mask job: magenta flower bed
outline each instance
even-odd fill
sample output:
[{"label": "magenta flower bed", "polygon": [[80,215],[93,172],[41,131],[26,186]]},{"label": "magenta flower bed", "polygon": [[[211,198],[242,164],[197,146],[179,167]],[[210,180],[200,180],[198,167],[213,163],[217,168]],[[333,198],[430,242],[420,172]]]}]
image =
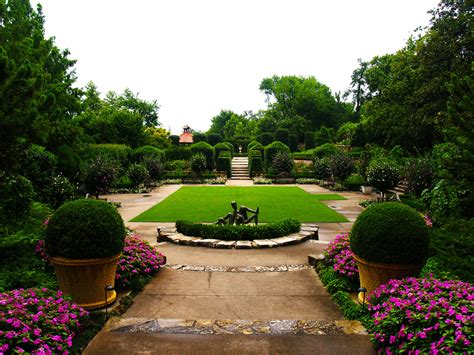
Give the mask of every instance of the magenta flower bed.
[{"label": "magenta flower bed", "polygon": [[342,233],[344,234],[336,235],[335,240],[329,244],[327,248],[324,252],[325,257],[333,266],[334,271],[340,276],[349,278],[349,279],[353,280],[358,278],[358,274],[359,272],[352,252],[350,248],[349,237],[349,233]]},{"label": "magenta flower bed", "polygon": [[372,332],[378,348],[388,354],[402,352],[441,354],[442,353],[474,353],[473,340],[474,302],[474,285],[454,280],[444,281],[433,279],[425,279],[407,278],[402,280],[392,280],[386,285],[382,285],[368,297],[369,310],[372,314],[374,325]]},{"label": "magenta flower bed", "polygon": [[149,244],[135,235],[130,235],[125,240],[125,247],[118,264],[116,276],[116,288],[128,289],[130,286],[131,281],[138,276],[152,275],[162,267],[166,262],[166,258],[163,254],[159,252]]},{"label": "magenta flower bed", "polygon": [[25,352],[35,354],[67,353],[72,346],[72,341],[88,314],[88,312],[63,297],[61,291],[52,291],[45,288],[41,289],[21,289],[0,293],[0,354],[7,353],[21,353]]}]

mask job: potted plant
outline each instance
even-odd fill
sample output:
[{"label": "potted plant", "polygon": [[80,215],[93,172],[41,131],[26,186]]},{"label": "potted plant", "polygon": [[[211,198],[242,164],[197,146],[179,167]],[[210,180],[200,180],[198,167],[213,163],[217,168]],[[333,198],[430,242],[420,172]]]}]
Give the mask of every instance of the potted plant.
[{"label": "potted plant", "polygon": [[[429,243],[429,234],[428,229],[422,217],[411,207],[396,202],[374,204],[360,214],[353,226],[351,233],[350,244],[359,269],[361,287],[366,289],[366,292],[371,292],[380,285],[386,283],[391,279],[396,279],[418,275],[428,255]],[[359,299],[362,303],[364,295],[360,292]]]},{"label": "potted plant", "polygon": [[104,201],[85,199],[64,203],[52,216],[48,224],[45,240],[46,251],[55,269],[60,289],[65,293],[70,295],[76,303],[85,308],[91,309],[103,307],[113,302],[117,296],[114,290],[106,292],[105,287],[114,285],[117,264],[124,246],[124,242],[126,233],[123,221],[116,208]]},{"label": "potted plant", "polygon": [[373,187],[371,186],[361,185],[361,190],[363,194],[369,194],[373,192]]}]

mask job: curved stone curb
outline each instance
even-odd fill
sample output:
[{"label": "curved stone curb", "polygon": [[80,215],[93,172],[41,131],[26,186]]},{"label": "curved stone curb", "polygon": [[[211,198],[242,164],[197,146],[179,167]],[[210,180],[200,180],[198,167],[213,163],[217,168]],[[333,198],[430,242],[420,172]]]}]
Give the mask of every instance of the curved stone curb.
[{"label": "curved stone curb", "polygon": [[313,268],[310,265],[304,264],[278,265],[274,266],[205,266],[191,265],[171,264],[164,267],[175,270],[190,271],[220,272],[225,272],[242,273],[244,272],[249,273],[272,272],[282,272],[295,271],[311,269]]},{"label": "curved stone curb", "polygon": [[301,229],[298,233],[294,233],[283,237],[268,239],[261,239],[249,241],[234,240],[229,241],[214,239],[206,239],[198,237],[185,236],[185,235],[176,232],[176,228],[157,228],[158,233],[157,242],[168,241],[180,245],[193,246],[197,246],[213,248],[232,249],[230,248],[241,249],[264,248],[269,248],[293,245],[305,242],[310,239],[318,240],[319,234],[318,236],[319,227],[314,224],[302,224]]},{"label": "curved stone curb", "polygon": [[235,335],[321,335],[346,334],[367,334],[363,326],[358,321],[350,321],[292,320],[231,320],[227,319],[219,320],[200,319],[196,320],[176,319],[139,319],[130,319],[125,322],[121,322],[120,320],[112,319],[107,326],[107,330],[111,332],[128,333],[154,333],[177,334],[214,335],[224,334]]}]

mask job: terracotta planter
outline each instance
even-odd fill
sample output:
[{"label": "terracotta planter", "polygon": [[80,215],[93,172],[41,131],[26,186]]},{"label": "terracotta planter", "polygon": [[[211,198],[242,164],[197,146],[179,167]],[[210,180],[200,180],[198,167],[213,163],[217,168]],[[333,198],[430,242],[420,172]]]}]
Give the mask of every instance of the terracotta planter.
[{"label": "terracotta planter", "polygon": [[[423,265],[405,264],[393,264],[369,262],[355,255],[354,256],[359,270],[360,286],[367,289],[366,296],[382,284],[388,283],[389,280],[394,279],[399,279],[412,276],[418,276]],[[364,296],[362,292],[357,296],[362,304]]]},{"label": "terracotta planter", "polygon": [[55,268],[60,290],[66,294],[70,295],[75,303],[84,308],[89,309],[101,308],[115,301],[116,297],[116,291],[107,291],[107,301],[105,298],[104,288],[108,285],[114,286],[117,265],[121,254],[119,254],[111,257],[96,259],[72,259],[61,257],[53,257],[49,259]]}]

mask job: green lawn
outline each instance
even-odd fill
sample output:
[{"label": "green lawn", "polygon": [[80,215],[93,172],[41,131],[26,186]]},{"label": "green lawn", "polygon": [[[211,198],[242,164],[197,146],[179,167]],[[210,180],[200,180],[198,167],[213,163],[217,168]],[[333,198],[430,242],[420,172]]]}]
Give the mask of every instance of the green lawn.
[{"label": "green lawn", "polygon": [[297,187],[281,187],[273,186],[251,187],[228,187],[218,186],[214,187],[198,186],[192,187],[186,186],[181,188],[164,200],[131,220],[133,222],[174,222],[178,220],[186,220],[194,222],[212,222],[225,215],[232,210],[230,205],[231,201],[237,201],[238,205],[244,205],[253,209],[260,206],[259,222],[276,222],[289,217],[297,219],[301,222],[347,222],[346,218],[323,204],[320,200],[344,200],[342,196],[335,194],[310,194]]}]

